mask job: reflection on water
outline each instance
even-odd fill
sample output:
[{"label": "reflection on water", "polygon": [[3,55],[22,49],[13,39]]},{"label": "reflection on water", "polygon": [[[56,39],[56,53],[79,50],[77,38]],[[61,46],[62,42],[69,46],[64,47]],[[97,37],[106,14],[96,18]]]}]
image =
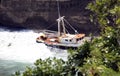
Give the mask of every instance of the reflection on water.
[{"label": "reflection on water", "polygon": [[11,31],[4,29],[0,29],[0,76],[8,76],[16,70],[16,71],[19,70],[23,70],[27,64],[29,67],[30,63],[32,65],[36,60],[40,58],[45,59],[49,57],[53,57],[62,58],[65,60],[67,59],[67,51],[65,50],[55,49],[51,50],[47,48],[48,47],[41,43],[36,43],[35,39],[40,35],[37,33],[32,32],[34,31],[29,30],[15,31]]}]

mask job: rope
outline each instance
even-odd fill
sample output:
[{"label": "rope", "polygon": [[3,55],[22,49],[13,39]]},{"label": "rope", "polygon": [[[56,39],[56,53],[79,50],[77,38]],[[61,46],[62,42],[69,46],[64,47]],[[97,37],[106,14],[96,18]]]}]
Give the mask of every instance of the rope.
[{"label": "rope", "polygon": [[78,33],[76,29],[71,26],[69,22],[65,19],[63,20],[73,29],[75,33]]},{"label": "rope", "polygon": [[69,33],[69,31],[65,28],[67,33]]},{"label": "rope", "polygon": [[58,23],[54,23],[50,25],[48,25],[50,26],[45,29],[47,29],[51,27],[56,24]]}]

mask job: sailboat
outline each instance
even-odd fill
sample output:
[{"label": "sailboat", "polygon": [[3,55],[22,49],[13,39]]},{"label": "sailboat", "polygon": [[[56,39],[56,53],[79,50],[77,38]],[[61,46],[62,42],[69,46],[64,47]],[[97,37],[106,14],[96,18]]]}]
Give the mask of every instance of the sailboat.
[{"label": "sailboat", "polygon": [[[65,16],[60,16],[59,8],[59,4],[58,3],[58,8],[59,18],[56,20],[58,24],[58,29],[57,33],[51,32],[53,33],[50,33],[46,32],[48,33],[44,32],[40,33],[40,36],[36,38],[36,42],[41,43],[43,43],[47,45],[48,46],[50,46],[55,47],[53,46],[57,47],[72,48],[76,48],[80,46],[83,42],[85,36],[84,32],[83,34],[81,33],[77,33],[77,30],[76,30],[70,25],[65,18]],[[70,34],[66,28],[65,22],[68,23],[68,24],[75,32],[75,34]]]}]

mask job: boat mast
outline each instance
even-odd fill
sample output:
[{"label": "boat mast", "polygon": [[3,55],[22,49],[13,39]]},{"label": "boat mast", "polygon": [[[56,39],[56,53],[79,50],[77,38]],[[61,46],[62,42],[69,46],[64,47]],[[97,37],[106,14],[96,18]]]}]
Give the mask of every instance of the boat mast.
[{"label": "boat mast", "polygon": [[61,16],[60,13],[59,2],[58,0],[57,0],[57,4],[58,10],[58,18],[62,17]]},{"label": "boat mast", "polygon": [[60,13],[59,4],[58,0],[57,0],[57,4],[58,10],[58,20],[57,18],[58,26],[58,38],[60,35],[60,16],[61,18]]},{"label": "boat mast", "polygon": [[64,35],[66,35],[65,27],[64,22],[64,17],[66,16],[63,16],[61,20],[62,21],[63,31]]},{"label": "boat mast", "polygon": [[58,26],[58,38],[61,34],[61,27],[60,26],[62,21],[62,24],[64,35],[66,34],[65,30],[64,19],[64,15],[62,18],[60,14],[60,9],[58,0],[57,0],[58,12],[58,20],[57,18]]}]

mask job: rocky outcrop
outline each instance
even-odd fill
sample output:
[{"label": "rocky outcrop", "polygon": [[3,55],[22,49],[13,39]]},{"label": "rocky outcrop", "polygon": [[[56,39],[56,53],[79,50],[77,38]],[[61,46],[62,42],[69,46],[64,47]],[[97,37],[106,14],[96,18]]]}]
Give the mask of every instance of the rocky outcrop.
[{"label": "rocky outcrop", "polygon": [[[55,22],[55,21],[58,17],[57,8],[57,4],[56,0],[1,0],[0,9],[0,24],[10,26],[17,26],[30,28],[35,29],[42,29],[47,27],[53,23]],[[89,20],[89,16],[90,12],[87,10],[85,8],[90,1],[91,3],[91,0],[60,0],[59,2],[60,6],[60,10],[61,14],[62,15],[66,16],[66,19],[72,24],[74,24],[75,28],[80,30],[80,32],[84,31],[92,31],[96,29],[93,25]],[[58,26],[54,25],[54,28],[49,28],[52,29],[56,29],[57,27]]]}]

